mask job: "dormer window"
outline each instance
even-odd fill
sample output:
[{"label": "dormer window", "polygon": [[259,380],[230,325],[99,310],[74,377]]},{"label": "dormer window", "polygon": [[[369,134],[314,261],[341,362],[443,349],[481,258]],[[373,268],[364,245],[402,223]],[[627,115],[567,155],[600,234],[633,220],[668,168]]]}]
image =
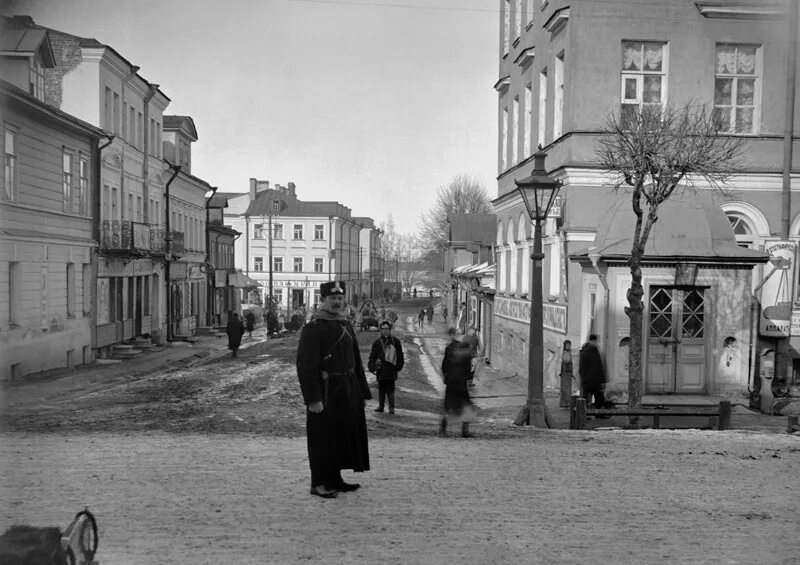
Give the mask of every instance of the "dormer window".
[{"label": "dormer window", "polygon": [[30,60],[29,83],[29,91],[31,95],[44,102],[44,68],[38,57],[34,57]]}]

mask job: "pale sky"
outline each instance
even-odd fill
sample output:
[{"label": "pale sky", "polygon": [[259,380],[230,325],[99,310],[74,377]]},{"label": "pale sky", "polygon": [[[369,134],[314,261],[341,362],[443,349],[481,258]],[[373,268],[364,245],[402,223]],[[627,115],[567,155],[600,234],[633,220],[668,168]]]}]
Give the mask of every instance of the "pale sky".
[{"label": "pale sky", "polygon": [[420,215],[433,201],[434,190],[459,173],[469,173],[482,181],[490,197],[496,196],[497,150],[497,95],[492,86],[497,81],[499,17],[498,2],[491,0],[15,0],[5,14],[31,15],[36,23],[103,42],[140,67],[140,76],[155,84],[172,100],[165,113],[192,116],[200,138],[193,146],[193,173],[224,192],[246,192],[250,176],[282,185],[295,181],[300,200],[336,200],[351,208],[353,215],[372,217],[378,224],[392,214],[399,232],[416,233]]}]

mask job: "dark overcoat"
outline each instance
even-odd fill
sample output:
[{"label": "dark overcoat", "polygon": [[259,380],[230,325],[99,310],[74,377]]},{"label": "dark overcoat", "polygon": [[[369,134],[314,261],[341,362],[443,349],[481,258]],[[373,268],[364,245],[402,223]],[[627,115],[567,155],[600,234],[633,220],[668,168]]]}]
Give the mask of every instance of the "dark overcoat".
[{"label": "dark overcoat", "polygon": [[[397,381],[398,373],[404,366],[404,356],[400,340],[393,336],[389,336],[388,341],[382,337],[378,338],[372,345],[368,361],[368,367],[369,371],[375,373],[377,381]],[[385,348],[390,342],[394,345],[396,352],[396,363],[392,364],[385,361],[384,354]],[[379,369],[377,366],[377,360],[381,361]]]},{"label": "dark overcoat", "polygon": [[587,342],[581,349],[579,357],[579,374],[581,381],[582,387],[594,388],[598,387],[607,381],[602,359],[599,351],[597,347],[591,343]]},{"label": "dark overcoat", "polygon": [[[319,401],[323,402],[324,410],[317,414],[307,411],[307,436],[309,457],[312,468],[325,469],[332,471],[347,469],[358,471],[369,471],[369,462],[366,421],[364,413],[364,401],[372,397],[366,378],[354,330],[349,322],[316,318],[303,327],[298,348],[296,365],[302,394],[306,405]],[[329,376],[323,379],[323,371]]]},{"label": "dark overcoat", "polygon": [[231,318],[228,322],[226,328],[226,332],[228,336],[228,348],[232,350],[238,349],[241,344],[242,337],[245,331],[243,323],[237,318]]},{"label": "dark overcoat", "polygon": [[469,344],[457,341],[452,341],[446,347],[441,369],[446,387],[445,391],[444,408],[447,414],[460,414],[465,407],[473,405],[469,395],[467,382],[471,375],[471,354]]}]

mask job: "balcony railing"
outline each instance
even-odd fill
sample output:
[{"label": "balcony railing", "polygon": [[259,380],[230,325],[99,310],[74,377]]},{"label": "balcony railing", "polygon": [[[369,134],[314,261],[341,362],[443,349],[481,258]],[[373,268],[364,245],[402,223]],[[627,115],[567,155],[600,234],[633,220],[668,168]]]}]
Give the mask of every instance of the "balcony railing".
[{"label": "balcony railing", "polygon": [[[125,220],[103,220],[101,227],[101,237],[100,248],[107,251],[128,252],[139,255],[148,254],[164,254],[167,248],[166,231],[163,227]],[[184,240],[184,232],[171,230],[172,238],[172,252],[181,253],[185,251]]]}]

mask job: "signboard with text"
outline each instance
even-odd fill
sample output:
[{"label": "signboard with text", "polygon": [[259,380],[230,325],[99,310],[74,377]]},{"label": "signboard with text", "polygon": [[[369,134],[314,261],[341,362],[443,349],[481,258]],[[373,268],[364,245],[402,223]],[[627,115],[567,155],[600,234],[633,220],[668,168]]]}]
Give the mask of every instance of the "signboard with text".
[{"label": "signboard with text", "polygon": [[[501,317],[525,323],[530,323],[531,303],[526,301],[501,297],[495,297],[494,306],[494,314]],[[543,328],[553,331],[566,334],[567,328],[567,311],[566,306],[560,304],[542,303],[542,324]]]},{"label": "signboard with text", "polygon": [[790,335],[792,323],[792,296],[794,284],[793,277],[795,261],[796,245],[793,241],[772,241],[765,244],[765,251],[775,258],[782,260],[782,267],[775,269],[772,263],[767,263],[763,268],[763,276],[770,276],[763,284],[761,292],[761,313],[759,319],[759,334],[768,337],[786,337]]}]

